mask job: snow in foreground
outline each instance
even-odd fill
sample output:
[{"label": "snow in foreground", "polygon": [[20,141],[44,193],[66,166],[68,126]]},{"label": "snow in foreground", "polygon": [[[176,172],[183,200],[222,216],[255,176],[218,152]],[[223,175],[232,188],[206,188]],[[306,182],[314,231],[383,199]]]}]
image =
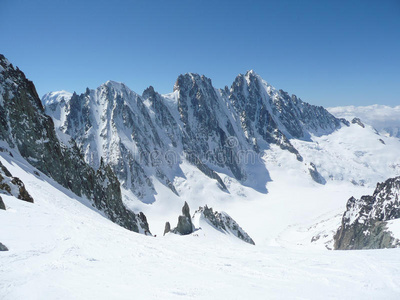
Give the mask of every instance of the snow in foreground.
[{"label": "snow in foreground", "polygon": [[0,211],[0,239],[11,251],[0,253],[0,299],[191,299],[243,299],[296,298],[319,299],[323,297],[345,299],[397,299],[400,292],[400,253],[399,249],[360,251],[330,251],[314,247],[299,247],[277,244],[273,246],[263,243],[253,246],[212,230],[206,226],[192,235],[184,237],[170,234],[164,237],[148,237],[130,232],[105,219],[84,200],[76,197],[43,175],[38,177],[28,173],[30,167],[21,163],[12,162],[7,155],[0,159],[14,176],[20,177],[35,200],[33,205],[9,196],[2,196],[7,207],[7,211]]}]

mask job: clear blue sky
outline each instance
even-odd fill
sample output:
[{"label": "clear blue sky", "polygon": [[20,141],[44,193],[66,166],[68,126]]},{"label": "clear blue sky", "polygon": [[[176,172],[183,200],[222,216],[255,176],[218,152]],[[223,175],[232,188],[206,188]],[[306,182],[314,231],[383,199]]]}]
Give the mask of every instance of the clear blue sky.
[{"label": "clear blue sky", "polygon": [[190,72],[203,74],[211,78],[215,87],[230,86],[237,74],[253,69],[272,85],[297,95],[309,103],[327,106],[383,104],[400,105],[400,0],[362,1],[236,1],[174,0],[152,1],[87,1],[63,0],[40,1],[0,0],[0,51],[15,65],[19,66],[35,84],[40,96],[49,91],[62,90],[84,92],[86,87],[95,88],[109,79],[123,82],[140,95],[147,86],[152,85],[161,93],[171,92],[178,74]]}]

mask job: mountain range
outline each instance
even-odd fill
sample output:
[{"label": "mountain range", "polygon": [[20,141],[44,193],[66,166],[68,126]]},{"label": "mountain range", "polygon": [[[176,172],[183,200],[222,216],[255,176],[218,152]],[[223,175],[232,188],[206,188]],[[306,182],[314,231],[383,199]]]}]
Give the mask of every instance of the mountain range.
[{"label": "mountain range", "polygon": [[[270,270],[266,254],[273,253],[287,270],[293,261],[302,266],[296,271],[295,282],[301,282],[303,277],[311,279],[315,265],[301,262],[303,256],[319,265],[330,259],[339,262],[340,270],[322,269],[316,272],[332,280],[349,281],[349,268],[360,268],[361,275],[374,266],[367,254],[326,254],[326,249],[370,249],[398,247],[400,238],[399,208],[400,142],[395,121],[397,108],[377,107],[375,117],[360,108],[326,108],[309,104],[298,97],[274,88],[253,71],[237,75],[230,87],[215,88],[209,78],[194,73],[180,74],[170,94],[158,94],[151,85],[140,95],[121,83],[110,80],[94,89],[87,88],[83,93],[51,92],[39,99],[33,82],[0,54],[0,229],[0,249],[10,278],[3,277],[8,298],[23,298],[30,284],[21,283],[15,288],[22,260],[34,265],[37,255],[42,274],[60,276],[63,269],[77,270],[85,266],[93,276],[104,268],[120,279],[112,284],[124,283],[113,264],[137,281],[122,285],[125,290],[140,289],[144,277],[153,276],[161,263],[166,263],[171,269],[178,268],[178,273],[160,272],[170,286],[181,286],[190,267],[202,274],[203,266],[208,270],[204,275],[209,285],[217,287],[206,275],[218,266],[223,269],[224,282],[235,281],[238,288],[242,284],[234,278],[243,272],[247,278],[244,284],[250,289],[251,284],[263,285],[254,279],[254,274],[264,279],[269,270],[279,278],[279,265]],[[40,281],[35,270],[31,275],[20,271],[42,291],[52,291],[47,282]],[[80,281],[69,280],[66,284],[99,288],[105,281],[86,282],[79,274]],[[389,121],[376,117],[383,110],[394,115]],[[373,259],[387,263],[381,252],[373,252]],[[391,296],[393,284],[377,280],[379,287],[387,286]],[[365,283],[360,277],[355,287],[363,292]],[[384,290],[376,287],[374,296],[386,295]],[[239,261],[240,267],[234,266],[232,275],[226,271]],[[139,262],[140,276],[136,276],[135,264]],[[195,296],[202,294],[188,283]],[[147,296],[153,291],[148,286],[143,294]],[[399,254],[390,251],[390,258],[396,259]],[[390,267],[386,278],[394,274]],[[375,282],[375,273],[368,280]],[[164,291],[156,289],[159,297]],[[145,264],[137,257],[144,257]]]}]

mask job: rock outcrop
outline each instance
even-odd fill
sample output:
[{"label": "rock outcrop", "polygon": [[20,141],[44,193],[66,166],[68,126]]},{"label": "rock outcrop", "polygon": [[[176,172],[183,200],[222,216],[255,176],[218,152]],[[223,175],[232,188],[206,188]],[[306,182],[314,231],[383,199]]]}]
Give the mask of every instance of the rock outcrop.
[{"label": "rock outcrop", "polygon": [[353,118],[351,122],[352,124],[356,124],[363,128],[365,128],[365,126],[359,118]]},{"label": "rock outcrop", "polygon": [[164,235],[170,232],[171,231],[171,227],[169,222],[166,222],[164,232],[163,236]]},{"label": "rock outcrop", "polygon": [[387,227],[390,220],[400,219],[400,177],[388,179],[388,180],[382,183],[378,183],[376,188],[372,196],[369,195],[363,196],[359,199],[352,197],[348,200],[345,212],[343,216],[341,225],[334,237],[334,248],[339,250],[350,249],[368,249],[391,248],[400,246],[400,242],[399,237],[394,237]]},{"label": "rock outcrop", "polygon": [[174,233],[182,235],[186,235],[190,234],[194,232],[195,228],[192,222],[189,206],[185,200],[184,206],[182,208],[182,215],[179,216],[177,226],[171,231]]},{"label": "rock outcrop", "polygon": [[[19,178],[15,177],[13,177],[6,167],[0,162],[0,193],[4,193],[15,197],[21,200],[33,203],[34,201],[30,194],[29,193],[26,189],[24,184]],[[0,207],[1,209],[1,205],[0,203]]]},{"label": "rock outcrop", "polygon": [[238,225],[236,221],[231,218],[227,213],[223,212],[214,212],[212,208],[208,208],[207,205],[198,209],[192,217],[190,214],[189,206],[186,201],[182,209],[182,214],[178,218],[178,223],[176,227],[171,230],[170,223],[166,222],[164,233],[164,235],[169,232],[181,235],[187,235],[192,233],[197,230],[201,230],[203,228],[195,228],[193,221],[195,218],[199,218],[203,220],[209,224],[212,228],[221,232],[225,234],[229,234],[234,236],[248,243],[253,245],[255,244],[251,237]]},{"label": "rock outcrop", "polygon": [[0,251],[8,251],[8,249],[4,244],[0,243]]},{"label": "rock outcrop", "polygon": [[0,195],[0,209],[5,210],[6,210],[6,207],[4,203],[2,198],[1,197]]},{"label": "rock outcrop", "polygon": [[212,208],[208,208],[207,206],[199,207],[195,214],[200,214],[200,218],[204,218],[208,223],[216,229],[226,234],[232,234],[245,242],[250,244],[255,245],[255,244],[252,238],[238,225],[236,221],[231,218],[227,213],[223,212],[214,212]]},{"label": "rock outcrop", "polygon": [[314,163],[311,162],[309,166],[309,171],[310,175],[314,181],[318,183],[323,185],[326,184],[326,181],[324,177],[318,172],[317,168]]}]

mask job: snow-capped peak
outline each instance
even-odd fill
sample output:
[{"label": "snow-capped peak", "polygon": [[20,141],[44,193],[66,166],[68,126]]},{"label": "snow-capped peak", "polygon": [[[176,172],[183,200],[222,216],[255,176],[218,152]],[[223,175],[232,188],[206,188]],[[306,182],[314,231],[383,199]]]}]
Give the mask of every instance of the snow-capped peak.
[{"label": "snow-capped peak", "polygon": [[109,80],[102,85],[103,86],[112,87],[117,90],[127,89],[127,87],[124,83],[111,80]]},{"label": "snow-capped peak", "polygon": [[[96,89],[99,91],[105,90],[109,90],[113,91],[114,95],[116,95],[125,96],[130,95],[134,97],[139,97],[139,95],[135,92],[133,91],[123,83],[110,80],[109,80],[103,84],[99,87]],[[104,99],[108,98],[106,95]]]},{"label": "snow-capped peak", "polygon": [[251,76],[249,75],[258,76],[258,74],[252,69],[250,70],[248,70],[245,75],[246,76]]},{"label": "snow-capped peak", "polygon": [[72,95],[73,94],[64,90],[60,90],[62,91],[56,91],[47,93],[43,96],[41,100],[44,106],[49,105],[54,103],[58,103],[62,101],[63,100],[67,102],[71,99]]}]

